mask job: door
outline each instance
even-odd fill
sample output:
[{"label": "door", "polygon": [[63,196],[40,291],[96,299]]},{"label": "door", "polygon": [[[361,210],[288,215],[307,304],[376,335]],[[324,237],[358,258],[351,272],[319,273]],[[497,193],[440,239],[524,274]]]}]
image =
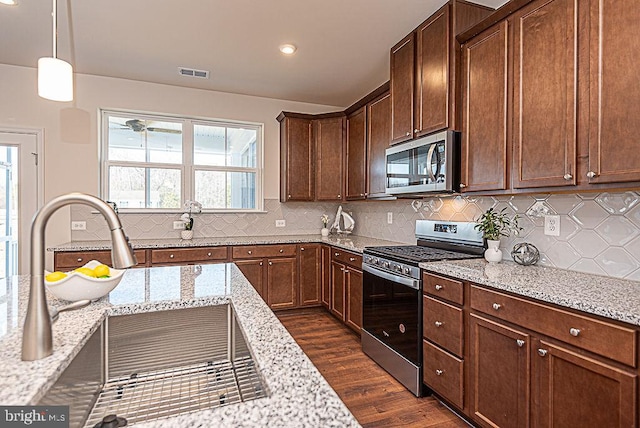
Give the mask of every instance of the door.
[{"label": "door", "polygon": [[293,201],[313,201],[315,196],[314,181],[314,147],[311,129],[311,120],[291,117],[285,117],[281,123],[281,145],[280,149],[281,163],[281,193],[280,197],[282,202]]},{"label": "door", "polygon": [[532,358],[534,363],[534,398],[537,405],[534,411],[535,427],[572,427],[591,428],[610,427],[635,427],[637,412],[637,375],[620,370],[605,363],[576,353],[543,341],[536,344]]},{"label": "door", "polygon": [[576,148],[577,140],[576,119],[577,63],[576,0],[539,0],[519,11],[513,16],[514,26],[514,77],[513,188],[525,188],[576,185]]},{"label": "door", "polygon": [[474,419],[486,427],[516,428],[529,426],[529,355],[530,341],[528,335],[508,327],[471,314],[469,320],[471,348],[470,352],[471,358],[470,365],[471,411]]},{"label": "door", "polygon": [[322,268],[321,270],[322,274],[321,279],[322,284],[321,287],[321,303],[325,308],[330,309],[331,305],[331,277],[332,273],[331,264],[331,247],[327,245],[321,245],[321,264]]},{"label": "door", "polygon": [[299,246],[299,305],[303,306],[320,304],[321,270],[322,266],[321,261],[321,252],[319,244],[305,244]]},{"label": "door", "polygon": [[362,107],[348,117],[347,124],[347,152],[346,156],[347,160],[346,177],[346,200],[352,200],[365,199],[366,195],[366,172],[367,168],[366,149],[366,108]]},{"label": "door", "polygon": [[297,286],[297,257],[291,258],[277,258],[269,259],[267,263],[267,303],[273,310],[292,308],[297,305],[297,298],[296,294]]},{"label": "door", "polygon": [[500,190],[507,188],[507,115],[508,110],[507,83],[508,55],[507,47],[508,33],[507,22],[505,21],[476,36],[463,47],[463,122],[461,191]]},{"label": "door", "polygon": [[362,271],[355,269],[351,267],[347,267],[345,273],[346,282],[345,280],[347,300],[346,323],[350,327],[359,334],[360,334],[362,326],[362,297],[363,275]]},{"label": "door", "polygon": [[37,164],[39,133],[6,131],[0,130],[0,278],[4,278],[12,275],[29,273],[30,232],[31,222],[40,202],[39,189],[41,169]]},{"label": "door", "polygon": [[264,271],[263,267],[264,263],[262,259],[256,260],[249,260],[235,261],[235,263],[239,269],[245,276],[261,297],[266,301],[265,290],[263,286]]},{"label": "door", "polygon": [[320,201],[333,200],[342,200],[344,188],[343,184],[344,176],[343,170],[344,148],[344,127],[345,121],[344,117],[322,119],[314,120],[314,136],[316,147],[316,200]]},{"label": "door", "polygon": [[391,49],[390,60],[390,84],[392,111],[392,142],[393,144],[413,139],[414,93],[415,69],[415,36],[413,32],[406,37]]},{"label": "door", "polygon": [[330,303],[331,312],[340,319],[344,321],[345,319],[345,276],[344,274],[345,266],[332,260],[331,265],[331,305]]},{"label": "door", "polygon": [[640,20],[640,2],[636,0],[590,0],[590,68],[590,80],[589,156],[586,177],[590,183],[608,183],[640,181],[640,154],[638,150],[637,131],[640,126],[640,89],[636,72],[640,55],[640,38],[637,33],[637,24]]},{"label": "door", "polygon": [[384,195],[386,191],[386,161],[385,150],[389,147],[391,140],[391,101],[390,94],[387,94],[367,105],[368,128],[367,137],[367,156],[368,160],[367,187],[367,196]]}]

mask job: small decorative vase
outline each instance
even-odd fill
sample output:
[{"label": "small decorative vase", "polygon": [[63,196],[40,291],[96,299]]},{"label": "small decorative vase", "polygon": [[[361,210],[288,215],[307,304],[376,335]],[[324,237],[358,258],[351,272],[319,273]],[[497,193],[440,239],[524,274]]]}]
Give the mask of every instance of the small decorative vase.
[{"label": "small decorative vase", "polygon": [[181,238],[184,240],[191,240],[193,237],[193,230],[182,230],[181,233]]},{"label": "small decorative vase", "polygon": [[329,235],[329,229],[325,227],[321,229],[321,236],[326,237]]},{"label": "small decorative vase", "polygon": [[500,240],[487,240],[488,249],[484,251],[484,257],[487,262],[494,263],[500,262],[502,259],[502,252],[499,248]]}]

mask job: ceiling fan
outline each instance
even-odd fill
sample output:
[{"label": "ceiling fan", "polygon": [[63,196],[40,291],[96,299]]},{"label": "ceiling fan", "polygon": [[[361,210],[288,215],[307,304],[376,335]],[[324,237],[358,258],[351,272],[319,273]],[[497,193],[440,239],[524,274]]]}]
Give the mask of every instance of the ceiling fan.
[{"label": "ceiling fan", "polygon": [[147,126],[143,120],[137,119],[126,120],[125,125],[121,125],[121,129],[130,129],[136,132],[141,132],[146,131],[167,133],[176,134],[180,134],[183,132],[179,129],[159,128],[157,127]]}]

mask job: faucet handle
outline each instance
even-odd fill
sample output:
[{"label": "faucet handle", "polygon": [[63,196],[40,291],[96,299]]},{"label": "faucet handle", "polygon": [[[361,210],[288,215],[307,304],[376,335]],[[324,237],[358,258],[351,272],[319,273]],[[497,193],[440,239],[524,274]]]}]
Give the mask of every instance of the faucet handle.
[{"label": "faucet handle", "polygon": [[82,308],[90,304],[92,300],[80,300],[70,304],[58,307],[54,307],[49,309],[52,324],[58,320],[60,312],[68,311]]}]

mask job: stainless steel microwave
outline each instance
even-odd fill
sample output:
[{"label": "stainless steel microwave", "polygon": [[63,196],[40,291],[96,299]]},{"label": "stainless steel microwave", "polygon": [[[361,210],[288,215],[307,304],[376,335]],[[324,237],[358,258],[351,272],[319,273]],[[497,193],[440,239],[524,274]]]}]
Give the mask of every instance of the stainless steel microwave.
[{"label": "stainless steel microwave", "polygon": [[386,149],[386,193],[394,195],[405,195],[429,193],[453,193],[459,191],[460,175],[460,133],[453,131],[445,131],[396,145]]}]

